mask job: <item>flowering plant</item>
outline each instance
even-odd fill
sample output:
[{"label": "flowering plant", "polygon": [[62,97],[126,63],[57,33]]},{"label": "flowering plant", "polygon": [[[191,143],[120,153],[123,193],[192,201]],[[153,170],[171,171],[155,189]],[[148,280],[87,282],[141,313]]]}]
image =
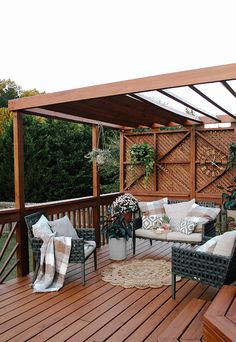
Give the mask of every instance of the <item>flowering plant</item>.
[{"label": "flowering plant", "polygon": [[112,205],[114,214],[122,214],[130,212],[134,212],[138,210],[139,208],[138,202],[136,198],[133,195],[129,194],[126,194],[119,196],[113,203]]}]

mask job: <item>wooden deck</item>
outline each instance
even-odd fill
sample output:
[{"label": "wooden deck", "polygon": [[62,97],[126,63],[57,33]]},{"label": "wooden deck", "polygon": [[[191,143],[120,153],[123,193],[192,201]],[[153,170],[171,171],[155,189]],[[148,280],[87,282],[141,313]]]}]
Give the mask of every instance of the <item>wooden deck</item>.
[{"label": "wooden deck", "polygon": [[[98,250],[98,270],[94,273],[93,264],[93,258],[87,262],[86,285],[81,286],[81,274],[79,265],[70,265],[64,287],[59,292],[47,293],[33,293],[30,287],[30,277],[11,281],[6,284],[0,285],[0,341],[15,341],[19,342],[26,341],[75,341],[79,342],[86,341],[111,341],[115,342],[126,341],[132,342],[147,341],[190,341],[202,341],[202,318],[204,313],[217,292],[214,288],[200,284],[196,282],[184,279],[177,283],[177,300],[171,300],[171,286],[164,286],[158,289],[125,289],[119,286],[113,286],[101,280],[100,270],[112,262],[109,258],[107,245]],[[150,248],[149,241],[140,240],[137,246],[136,258],[161,258],[170,259],[171,243],[155,242]],[[129,259],[132,258],[132,252],[129,248]]]}]

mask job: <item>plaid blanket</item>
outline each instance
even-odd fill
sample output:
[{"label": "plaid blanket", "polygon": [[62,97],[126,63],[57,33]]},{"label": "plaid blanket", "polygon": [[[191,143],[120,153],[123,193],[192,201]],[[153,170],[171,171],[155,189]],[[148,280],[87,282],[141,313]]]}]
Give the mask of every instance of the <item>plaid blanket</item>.
[{"label": "plaid blanket", "polygon": [[60,237],[55,237],[53,233],[51,236],[44,236],[43,240],[43,244],[41,248],[41,255],[40,266],[37,277],[33,285],[33,292],[42,292],[57,291],[63,286],[64,280],[68,265],[71,247],[71,238],[62,236]]}]

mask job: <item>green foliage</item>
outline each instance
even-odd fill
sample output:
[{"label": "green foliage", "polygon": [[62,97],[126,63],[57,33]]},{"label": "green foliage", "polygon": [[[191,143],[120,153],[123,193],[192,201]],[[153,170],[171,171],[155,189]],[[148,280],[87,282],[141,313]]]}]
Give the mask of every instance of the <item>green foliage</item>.
[{"label": "green foliage", "polygon": [[102,231],[105,234],[107,239],[114,238],[118,239],[123,238],[125,238],[127,240],[130,238],[128,237],[132,237],[132,227],[130,223],[125,221],[123,216],[121,215],[115,215],[108,219],[107,223],[103,226]]},{"label": "green foliage", "polygon": [[7,107],[8,105],[8,100],[17,98],[20,96],[21,88],[20,86],[16,85],[17,84],[9,79],[8,80],[2,79],[4,80],[0,80],[0,107]]},{"label": "green foliage", "polygon": [[98,166],[106,164],[112,156],[111,157],[111,153],[109,149],[105,149],[95,148],[93,149],[84,156],[91,162],[96,161],[96,162]]},{"label": "green foliage", "polygon": [[236,177],[233,178],[233,183],[230,185],[226,187],[222,186],[217,186],[219,189],[224,191],[222,194],[222,196],[223,206],[225,210],[229,209],[232,210],[236,209]]},{"label": "green foliage", "polygon": [[231,170],[235,169],[236,165],[236,141],[234,141],[230,144],[229,148],[228,163],[228,164]]},{"label": "green foliage", "polygon": [[153,173],[154,169],[154,165],[155,153],[154,148],[147,143],[145,142],[146,143],[132,145],[129,151],[131,168],[135,167],[133,166],[139,164],[140,164],[144,167],[145,175],[144,180],[145,178],[145,182],[147,182],[149,176]]}]

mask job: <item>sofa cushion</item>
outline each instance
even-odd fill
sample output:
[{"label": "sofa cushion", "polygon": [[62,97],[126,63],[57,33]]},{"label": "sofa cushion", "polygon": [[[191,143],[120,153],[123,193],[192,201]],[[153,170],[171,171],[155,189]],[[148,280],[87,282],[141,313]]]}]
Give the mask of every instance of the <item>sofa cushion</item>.
[{"label": "sofa cushion", "polygon": [[158,214],[156,215],[142,216],[142,228],[145,229],[156,229],[160,224],[161,226],[161,219],[163,216],[163,214]]},{"label": "sofa cushion", "polygon": [[49,221],[49,224],[52,230],[52,231],[56,233],[56,236],[64,236],[74,238],[78,238],[76,231],[73,226],[67,215],[66,215],[62,217],[62,218],[51,221]]},{"label": "sofa cushion", "polygon": [[93,252],[96,247],[96,242],[94,241],[84,241],[84,248],[85,258],[86,258]]},{"label": "sofa cushion", "polygon": [[186,217],[188,213],[191,209],[194,203],[195,203],[195,199],[190,200],[192,201],[183,202],[172,204],[164,204],[164,207],[166,215],[170,218],[170,224],[172,225],[170,226],[175,228],[179,226],[180,224],[181,219]]},{"label": "sofa cushion", "polygon": [[53,232],[52,231],[50,228],[49,222],[47,218],[43,215],[41,215],[41,216],[37,222],[33,225],[32,226],[32,230],[34,237],[41,238],[42,240],[43,236],[52,235]]},{"label": "sofa cushion", "polygon": [[184,234],[180,232],[178,232],[174,231],[176,232],[171,232],[167,233],[167,241],[181,241],[191,243],[189,242],[198,243],[202,241],[202,234],[200,233],[193,233],[189,235]]},{"label": "sofa cushion", "polygon": [[235,242],[236,236],[236,230],[232,230],[234,231],[229,231],[220,236],[220,239],[218,240],[216,245],[213,251],[213,254],[225,256],[231,256],[233,247]]},{"label": "sofa cushion", "polygon": [[200,252],[211,253],[213,253],[215,247],[220,238],[220,236],[216,236],[212,238],[202,245],[198,247],[197,248],[196,250]]},{"label": "sofa cushion", "polygon": [[197,225],[197,223],[192,220],[190,219],[192,218],[182,218],[180,222],[180,224],[177,228],[176,226],[176,231],[188,235],[192,233],[193,233],[194,230]]},{"label": "sofa cushion", "polygon": [[136,237],[145,238],[162,240],[166,240],[167,236],[167,233],[163,231],[164,232],[159,233],[155,230],[149,230],[140,228],[140,229],[135,230],[135,233]]},{"label": "sofa cushion", "polygon": [[220,208],[216,208],[206,207],[195,204],[194,204],[192,208],[190,210],[186,216],[206,217],[213,220],[217,217],[221,210]]},{"label": "sofa cushion", "polygon": [[159,200],[150,202],[139,202],[139,207],[142,214],[146,216],[158,214],[165,214],[165,211],[163,205],[168,203],[168,198],[164,198]]}]

